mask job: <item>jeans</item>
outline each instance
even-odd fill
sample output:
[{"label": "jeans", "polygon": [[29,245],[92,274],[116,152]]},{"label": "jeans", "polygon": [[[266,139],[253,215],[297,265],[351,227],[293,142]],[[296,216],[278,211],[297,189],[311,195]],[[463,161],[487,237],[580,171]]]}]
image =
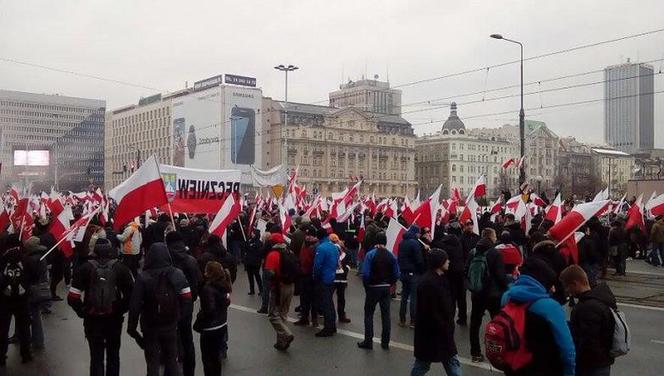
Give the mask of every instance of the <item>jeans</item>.
[{"label": "jeans", "polygon": [[254,280],[258,287],[259,292],[262,293],[263,289],[262,282],[260,274],[260,266],[246,266],[247,275],[249,283],[250,293],[253,294],[255,293],[255,287]]},{"label": "jeans", "polygon": [[586,370],[577,370],[576,375],[579,376],[610,376],[611,366],[606,366],[608,367],[594,368],[596,369]]},{"label": "jeans", "polygon": [[485,311],[489,311],[491,318],[500,311],[500,298],[489,297],[484,294],[473,294],[471,297],[472,306],[471,310],[470,327],[471,356],[477,356],[481,355],[480,337],[479,333]]},{"label": "jeans", "polygon": [[371,343],[373,340],[374,333],[373,324],[373,318],[376,306],[378,303],[380,306],[382,323],[381,344],[389,344],[390,340],[390,327],[391,323],[390,316],[390,303],[391,299],[389,287],[367,287],[365,289],[366,295],[364,309],[364,324],[365,326],[364,341]]},{"label": "jeans", "polygon": [[336,330],[336,315],[333,300],[334,284],[327,284],[319,282],[318,286],[319,296],[319,306],[322,311],[323,316],[324,320],[324,330]]},{"label": "jeans", "polygon": [[347,283],[334,283],[334,290],[336,291],[337,301],[337,313],[339,318],[343,318],[346,317],[345,309],[346,303],[345,295],[345,291],[347,287]]},{"label": "jeans", "polygon": [[466,291],[465,278],[462,272],[451,272],[446,275],[448,275],[448,279],[450,283],[451,294],[453,303],[453,309],[458,308],[458,320],[462,322],[467,322],[467,310]]},{"label": "jeans", "polygon": [[664,243],[653,243],[653,245],[650,257],[649,257],[652,264],[656,266],[664,266]]},{"label": "jeans", "polygon": [[180,361],[182,362],[184,376],[194,376],[195,370],[196,359],[192,328],[192,315],[188,314],[181,318],[178,322],[179,354]]},{"label": "jeans", "polygon": [[[456,355],[446,361],[441,362],[448,376],[462,376],[461,365],[459,359],[457,355]],[[431,362],[423,361],[416,359],[411,372],[411,376],[419,376],[424,375],[430,370]]]},{"label": "jeans", "polygon": [[262,299],[261,310],[267,311],[270,300],[271,290],[270,284],[272,280],[273,275],[271,271],[266,271],[264,268],[262,278],[262,287],[263,285],[261,299]]},{"label": "jeans", "polygon": [[143,331],[145,346],[144,351],[147,369],[147,376],[159,376],[161,360],[164,359],[164,376],[182,376],[181,369],[177,361],[177,331],[176,327],[166,327],[162,328],[152,328]]},{"label": "jeans", "polygon": [[279,283],[271,292],[268,313],[268,318],[276,333],[277,344],[282,344],[286,342],[288,338],[293,335],[286,324],[291,301],[294,291],[294,284],[285,284]]},{"label": "jeans", "polygon": [[202,362],[205,376],[217,376],[221,375],[222,369],[221,361],[219,355],[220,351],[222,351],[224,337],[228,327],[224,326],[222,328],[210,331],[202,331],[200,337],[200,345]]},{"label": "jeans", "polygon": [[305,320],[317,321],[318,315],[318,305],[315,298],[315,283],[313,280],[311,274],[306,276],[302,276],[300,284],[301,288],[300,295],[300,317]]},{"label": "jeans", "polygon": [[27,302],[9,303],[4,298],[0,303],[0,358],[5,357],[7,353],[8,347],[9,328],[12,316],[14,317],[16,329],[20,345],[20,352],[23,359],[31,357],[30,346],[30,316],[29,307]]},{"label": "jeans", "polygon": [[33,347],[40,348],[44,348],[44,334],[43,330],[41,314],[41,310],[44,305],[43,303],[30,303],[31,327],[31,342]]},{"label": "jeans", "polygon": [[402,282],[402,290],[400,308],[399,313],[399,317],[401,322],[406,322],[406,313],[408,307],[409,309],[411,323],[415,321],[416,313],[416,298],[417,292],[418,276],[413,273],[404,273],[401,280]]},{"label": "jeans", "polygon": [[[84,321],[85,334],[88,342],[90,354],[90,376],[118,376],[120,368],[120,359],[119,354],[121,343],[122,328],[123,322],[122,318],[104,319],[93,319],[89,318]],[[104,367],[104,359],[107,363]]]}]

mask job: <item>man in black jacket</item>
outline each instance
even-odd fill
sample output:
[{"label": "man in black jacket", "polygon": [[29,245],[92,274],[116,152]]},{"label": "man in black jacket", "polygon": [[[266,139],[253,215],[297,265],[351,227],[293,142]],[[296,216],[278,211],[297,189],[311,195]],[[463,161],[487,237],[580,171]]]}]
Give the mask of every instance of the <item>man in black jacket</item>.
[{"label": "man in black jacket", "polygon": [[614,359],[610,354],[612,345],[615,322],[611,309],[617,309],[616,300],[610,288],[602,282],[591,289],[587,276],[583,269],[576,265],[571,265],[562,271],[560,278],[567,292],[579,300],[572,310],[569,324],[576,350],[576,375],[583,376],[608,376]]},{"label": "man in black jacket", "polygon": [[410,315],[410,324],[411,328],[415,326],[416,304],[416,295],[418,279],[425,271],[424,256],[424,252],[422,244],[418,241],[419,229],[418,225],[411,225],[404,235],[402,240],[399,245],[398,261],[401,274],[402,290],[399,314],[399,325],[403,327],[406,325],[406,311],[409,305]]},{"label": "man in black jacket", "polygon": [[421,278],[417,291],[418,298],[417,317],[417,326],[415,327],[414,348],[415,363],[410,376],[425,375],[429,370],[432,362],[441,362],[446,371],[447,375],[461,375],[461,366],[458,358],[456,345],[454,339],[454,303],[451,296],[449,283],[445,275],[450,266],[450,261],[446,252],[440,249],[434,248],[429,251],[427,258],[428,271]]},{"label": "man in black jacket", "polygon": [[435,232],[435,237],[432,243],[432,247],[442,249],[447,253],[450,262],[449,269],[445,273],[450,285],[453,311],[453,316],[456,307],[458,307],[458,315],[457,324],[464,326],[467,324],[467,311],[465,277],[464,273],[467,262],[467,257],[464,253],[462,244],[456,236],[451,234],[446,233],[440,229]]},{"label": "man in black jacket", "polygon": [[[159,376],[161,359],[165,361],[164,366],[166,375],[180,376],[182,372],[177,362],[177,325],[182,312],[191,312],[191,289],[184,274],[172,264],[168,249],[164,242],[153,244],[146,254],[144,269],[137,277],[131,299],[130,306],[127,333],[137,341],[138,345],[144,349],[148,376]],[[167,289],[173,291],[178,300],[175,304],[162,293],[158,294],[162,283],[168,284]],[[140,319],[142,335],[136,330]],[[160,301],[164,303],[165,310],[160,309]]]},{"label": "man in black jacket", "polygon": [[208,247],[204,253],[199,257],[198,262],[201,273],[204,273],[207,262],[212,261],[219,262],[226,269],[230,271],[232,283],[235,281],[237,274],[237,261],[233,255],[229,253],[221,243],[221,238],[215,235],[210,235],[208,239]]},{"label": "man in black jacket", "polygon": [[[462,232],[459,239],[462,245],[463,252],[465,261],[467,260],[470,253],[476,246],[480,239],[479,235],[473,232],[473,220],[467,220],[463,225]],[[454,233],[454,230],[449,232]]]},{"label": "man in black jacket", "polygon": [[[93,257],[79,267],[75,272],[67,298],[69,304],[83,321],[85,335],[88,341],[90,353],[90,376],[97,376],[102,375],[113,376],[119,375],[120,365],[119,353],[121,342],[122,327],[124,316],[128,309],[134,281],[130,269],[123,263],[117,261],[117,251],[107,239],[98,239],[95,245]],[[100,268],[108,268],[114,282],[117,297],[110,312],[102,312],[94,306],[99,304],[94,291],[100,287],[98,279]],[[104,359],[106,355],[106,367],[104,367]],[[80,299],[84,295],[84,300]]]},{"label": "man in black jacket", "polygon": [[[181,233],[177,231],[171,231],[166,236],[166,241],[174,266],[181,270],[184,274],[191,289],[192,302],[195,302],[198,296],[198,290],[202,282],[202,274],[194,257],[189,254]],[[178,324],[178,336],[181,346],[181,352],[180,357],[182,360],[184,376],[193,376],[195,371],[195,349],[193,339],[192,327],[193,305],[191,305],[192,310],[187,311],[183,311]]]},{"label": "man in black jacket", "polygon": [[495,231],[491,228],[487,228],[482,231],[482,236],[468,260],[470,267],[474,257],[480,257],[483,253],[486,258],[486,273],[482,285],[482,289],[471,293],[471,299],[472,305],[470,323],[470,334],[471,354],[473,362],[482,362],[484,358],[481,352],[479,333],[485,311],[489,311],[491,318],[501,310],[500,300],[503,294],[507,289],[508,283],[501,254],[495,249],[494,245],[497,239]]}]

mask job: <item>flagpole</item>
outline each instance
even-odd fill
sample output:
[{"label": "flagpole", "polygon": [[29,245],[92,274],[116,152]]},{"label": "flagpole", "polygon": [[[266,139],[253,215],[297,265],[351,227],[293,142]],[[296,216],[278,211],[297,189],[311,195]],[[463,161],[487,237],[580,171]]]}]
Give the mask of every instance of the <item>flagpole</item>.
[{"label": "flagpole", "polygon": [[237,220],[238,220],[239,225],[244,241],[246,242],[247,240],[244,229],[243,230],[243,225],[241,221],[241,216],[238,216]]},{"label": "flagpole", "polygon": [[[173,226],[176,226],[173,213],[170,201],[168,204],[168,207],[170,215],[171,220],[173,224]],[[147,224],[146,225],[147,227]]]},{"label": "flagpole", "polygon": [[41,261],[46,257],[56,248],[65,240],[66,240],[68,235],[73,231],[69,230],[68,230],[60,240],[49,250],[40,258],[40,262]]}]

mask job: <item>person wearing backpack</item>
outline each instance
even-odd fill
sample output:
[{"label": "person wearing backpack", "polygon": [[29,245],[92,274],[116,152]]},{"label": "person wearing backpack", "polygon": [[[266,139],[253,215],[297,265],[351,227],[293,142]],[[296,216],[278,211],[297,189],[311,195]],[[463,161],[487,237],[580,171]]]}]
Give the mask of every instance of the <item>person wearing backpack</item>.
[{"label": "person wearing backpack", "polygon": [[472,362],[480,362],[484,361],[480,345],[480,329],[485,311],[489,311],[491,318],[500,311],[500,301],[502,294],[507,290],[508,281],[500,252],[495,249],[494,245],[497,241],[495,230],[486,227],[482,232],[481,238],[469,257],[466,275],[468,283],[468,288],[471,292],[471,312],[469,332],[470,336]]},{"label": "person wearing backpack", "polygon": [[[166,241],[173,264],[183,272],[191,289],[192,297],[192,302],[195,302],[198,296],[198,289],[203,280],[202,275],[195,258],[189,254],[181,233],[177,231],[171,231],[166,236]],[[181,317],[178,322],[178,336],[180,343],[180,357],[182,360],[184,376],[193,376],[195,371],[195,364],[196,360],[192,329],[193,304],[190,311],[183,311]]]},{"label": "person wearing backpack", "polygon": [[423,274],[416,292],[418,296],[416,315],[417,323],[414,336],[414,355],[416,359],[411,372],[411,376],[418,376],[426,374],[429,370],[432,363],[441,363],[449,376],[461,376],[461,367],[454,338],[454,327],[455,305],[452,296],[450,282],[446,275],[450,265],[449,257],[445,251],[437,248],[432,248],[427,255],[427,261],[428,271]]},{"label": "person wearing backpack", "polygon": [[[285,270],[284,255],[289,252],[285,243],[282,233],[273,233],[269,239],[269,243],[272,244],[272,248],[266,257],[264,268],[264,276],[268,278],[270,291],[270,297],[268,307],[268,318],[276,333],[276,341],[274,348],[280,351],[287,350],[294,338],[286,323],[289,310],[294,291],[294,281],[297,276],[297,267],[295,271]],[[285,271],[292,275],[286,275]]]},{"label": "person wearing backpack", "polygon": [[356,345],[360,348],[369,350],[373,349],[373,338],[374,334],[373,325],[373,317],[377,303],[380,307],[382,324],[381,341],[381,347],[385,350],[389,350],[391,324],[390,313],[390,304],[391,300],[390,287],[400,278],[400,271],[397,258],[384,246],[387,244],[387,238],[385,232],[379,232],[375,237],[375,243],[374,248],[367,253],[363,265],[362,276],[365,289],[364,320],[364,340]]},{"label": "person wearing backpack", "polygon": [[333,301],[334,283],[339,257],[339,253],[338,249],[331,241],[326,230],[320,227],[317,232],[319,243],[315,252],[313,268],[313,279],[317,287],[319,302],[319,307],[323,313],[324,325],[322,330],[315,334],[316,337],[328,337],[333,336],[336,332],[336,315]]},{"label": "person wearing backpack", "polygon": [[[165,374],[171,376],[182,376],[182,371],[177,362],[178,351],[177,340],[177,325],[182,313],[191,311],[192,297],[191,289],[183,272],[172,265],[171,259],[166,243],[158,242],[152,244],[146,253],[144,269],[137,277],[131,297],[127,332],[144,351],[148,376],[159,376],[160,364],[164,359]],[[140,320],[142,335],[137,329]]]},{"label": "person wearing backpack", "polygon": [[[130,269],[125,265],[117,260],[117,252],[107,239],[98,239],[91,257],[77,269],[73,276],[72,284],[69,290],[67,298],[68,303],[79,317],[83,319],[84,332],[89,345],[90,357],[90,376],[119,376],[120,366],[119,354],[121,343],[122,327],[124,316],[128,309],[134,281]],[[103,365],[106,355],[106,366]]]},{"label": "person wearing backpack", "polygon": [[25,253],[22,249],[18,234],[12,234],[8,238],[0,257],[0,369],[5,366],[8,347],[8,335],[12,316],[15,320],[16,331],[20,345],[20,353],[24,364],[33,360],[30,348],[30,322],[29,299],[30,286],[38,281],[39,277],[38,268]]},{"label": "person wearing backpack", "polygon": [[485,333],[485,350],[488,358],[493,366],[501,370],[508,376],[574,376],[576,355],[574,343],[567,323],[564,309],[552,296],[556,287],[557,274],[543,259],[528,257],[520,269],[520,275],[503,296],[501,302],[503,309],[487,325]]},{"label": "person wearing backpack", "polygon": [[609,376],[611,367],[614,362],[614,357],[611,352],[613,344],[616,323],[613,312],[617,310],[616,300],[610,288],[604,283],[600,283],[591,289],[587,275],[582,268],[576,265],[571,265],[562,271],[560,278],[566,290],[571,296],[578,298],[578,302],[572,310],[569,323],[576,350],[576,376]]},{"label": "person wearing backpack", "polygon": [[136,277],[140,266],[140,253],[142,241],[142,237],[139,224],[132,220],[125,228],[122,234],[115,235],[116,237],[121,243],[122,259],[123,263],[128,266],[131,271],[133,276]]}]

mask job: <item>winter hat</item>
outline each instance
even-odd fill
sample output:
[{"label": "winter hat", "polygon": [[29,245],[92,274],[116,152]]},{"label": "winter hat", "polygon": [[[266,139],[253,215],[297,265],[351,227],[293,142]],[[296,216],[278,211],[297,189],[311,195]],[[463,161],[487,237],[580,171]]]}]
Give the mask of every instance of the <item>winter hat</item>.
[{"label": "winter hat", "polygon": [[546,290],[548,290],[556,284],[557,278],[555,271],[544,261],[535,257],[528,257],[520,268],[521,275],[527,275],[535,279],[543,285]]},{"label": "winter hat", "polygon": [[437,248],[432,248],[429,252],[427,256],[427,264],[430,269],[434,270],[443,265],[449,258],[448,254],[444,250]]},{"label": "winter hat", "polygon": [[327,230],[323,228],[319,228],[317,231],[317,235],[318,239],[323,239],[328,236],[328,234]]},{"label": "winter hat", "polygon": [[29,237],[24,243],[24,248],[29,252],[36,252],[34,251],[42,252],[48,249],[46,247],[42,245],[41,245],[39,237],[34,236]]},{"label": "winter hat", "polygon": [[178,231],[171,231],[166,235],[165,240],[167,244],[171,244],[177,242],[183,241],[184,240],[182,234]]},{"label": "winter hat", "polygon": [[383,246],[387,244],[387,238],[385,232],[380,231],[382,232],[377,233],[375,239],[376,246],[377,245],[383,245]]},{"label": "winter hat", "polygon": [[113,258],[113,247],[109,240],[103,238],[99,238],[96,242],[94,248],[94,254],[99,258]]},{"label": "winter hat", "polygon": [[279,244],[285,243],[284,237],[283,234],[279,233],[272,233],[269,238],[269,242],[274,245]]}]

